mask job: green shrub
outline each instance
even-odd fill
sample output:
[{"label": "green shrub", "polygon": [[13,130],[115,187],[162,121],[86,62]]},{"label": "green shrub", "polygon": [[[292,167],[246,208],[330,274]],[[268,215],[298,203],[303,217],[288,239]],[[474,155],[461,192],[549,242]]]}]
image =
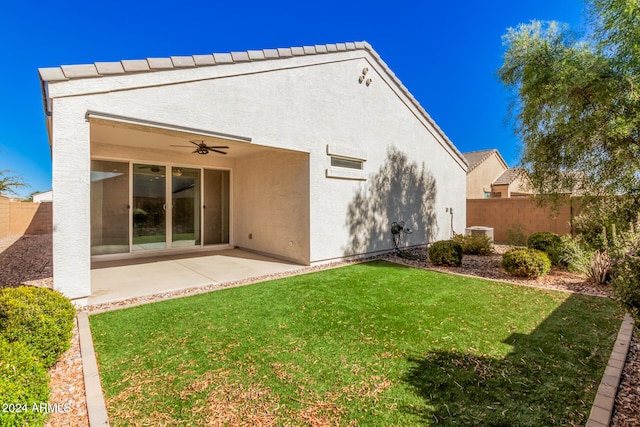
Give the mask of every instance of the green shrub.
[{"label": "green shrub", "polygon": [[527,237],[525,233],[524,228],[521,223],[515,223],[510,226],[507,230],[507,244],[511,246],[526,246],[527,241]]},{"label": "green shrub", "polygon": [[70,345],[71,333],[74,324],[75,308],[68,299],[58,292],[44,288],[23,286],[15,288],[5,288],[0,291],[0,334],[9,342],[21,341],[28,346],[31,351],[41,362],[45,368],[51,367]]},{"label": "green shrub", "polygon": [[615,297],[621,304],[634,318],[637,324],[640,324],[640,252],[637,247],[639,243],[636,243],[636,247],[631,249],[620,258],[612,260],[614,274],[610,283]]},{"label": "green shrub", "polygon": [[563,251],[563,247],[561,238],[557,234],[549,232],[537,232],[530,235],[527,241],[527,248],[539,250],[547,254],[552,264],[556,266],[561,265],[561,258]]},{"label": "green shrub", "polygon": [[49,389],[47,371],[24,343],[20,342],[8,342],[4,337],[0,336],[0,404],[13,405],[5,407],[0,412],[0,425],[6,427],[43,426],[46,418],[46,412],[38,410],[40,404],[49,402]]},{"label": "green shrub", "polygon": [[462,266],[462,261],[463,251],[462,247],[459,243],[452,240],[434,242],[428,249],[429,258],[434,265],[441,266]]},{"label": "green shrub", "polygon": [[569,271],[586,274],[588,270],[592,256],[591,252],[585,249],[586,245],[580,237],[573,237],[569,235],[561,236],[562,244],[562,249],[559,261],[559,265],[567,268]]},{"label": "green shrub", "polygon": [[493,249],[492,240],[486,236],[478,234],[467,234],[469,235],[456,234],[452,240],[458,243],[462,246],[463,254],[472,255],[489,255],[493,253]]},{"label": "green shrub", "polygon": [[630,223],[629,228],[618,235],[613,227],[608,252],[610,258],[610,265],[611,277],[610,284],[616,299],[634,318],[637,324],[640,324],[640,216],[636,224]]},{"label": "green shrub", "polygon": [[528,249],[513,249],[507,252],[503,256],[502,265],[505,270],[510,274],[518,277],[535,278],[546,275],[549,272],[551,265],[549,258],[544,252],[534,249],[526,248]]}]

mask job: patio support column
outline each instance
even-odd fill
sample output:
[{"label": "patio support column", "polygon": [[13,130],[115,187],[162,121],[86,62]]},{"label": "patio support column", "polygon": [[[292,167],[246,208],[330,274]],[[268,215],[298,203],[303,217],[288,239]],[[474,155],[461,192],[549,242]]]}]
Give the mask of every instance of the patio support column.
[{"label": "patio support column", "polygon": [[90,270],[90,238],[91,234],[90,215],[90,130],[88,121],[84,117],[86,110],[64,99],[56,99],[54,108],[55,122],[52,131],[52,173],[53,203],[53,262],[54,288],[71,299],[79,299],[78,304],[86,303],[84,299],[91,293]]}]

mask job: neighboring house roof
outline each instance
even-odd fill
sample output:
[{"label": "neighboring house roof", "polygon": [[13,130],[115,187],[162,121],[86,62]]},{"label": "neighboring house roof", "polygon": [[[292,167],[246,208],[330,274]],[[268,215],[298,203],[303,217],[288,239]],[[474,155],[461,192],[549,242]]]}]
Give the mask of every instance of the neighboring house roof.
[{"label": "neighboring house roof", "polygon": [[471,152],[463,153],[463,155],[467,162],[469,166],[467,172],[468,173],[470,172],[487,159],[495,153],[503,164],[505,168],[509,168],[506,163],[500,154],[497,149],[489,149],[485,150],[480,150]]},{"label": "neighboring house roof", "polygon": [[329,55],[341,52],[363,50],[369,53],[393,81],[401,91],[420,112],[427,121],[436,131],[460,161],[461,166],[465,166],[466,161],[464,157],[442,130],[402,83],[374,49],[365,41],[308,46],[255,50],[250,50],[242,52],[220,53],[186,56],[172,56],[168,58],[150,58],[138,60],[124,60],[117,62],[97,62],[92,64],[72,65],[39,69],[43,98],[44,109],[46,116],[51,116],[51,104],[49,98],[48,83],[65,81],[77,79],[99,78],[129,74],[147,73],[241,63],[260,61],[285,59],[298,56],[315,55]]},{"label": "neighboring house roof", "polygon": [[516,179],[524,174],[524,170],[521,168],[511,168],[505,171],[504,171],[502,175],[496,179],[493,183],[493,185],[508,185],[514,182]]}]

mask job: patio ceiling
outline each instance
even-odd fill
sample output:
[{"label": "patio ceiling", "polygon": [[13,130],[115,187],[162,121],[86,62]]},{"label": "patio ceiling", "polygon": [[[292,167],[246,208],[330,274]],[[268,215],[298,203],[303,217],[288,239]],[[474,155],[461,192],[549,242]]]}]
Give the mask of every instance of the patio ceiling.
[{"label": "patio ceiling", "polygon": [[[279,150],[275,148],[258,145],[251,142],[251,138],[239,136],[220,134],[213,132],[161,124],[106,119],[99,117],[90,117],[91,129],[90,137],[92,143],[106,144],[166,151],[184,154],[192,153],[196,147],[190,141],[203,142],[210,146],[228,146],[230,149],[222,149],[228,154],[223,156],[216,153],[210,153],[205,156],[221,156],[227,159],[237,159],[267,150]],[[194,153],[193,156],[202,156]],[[184,147],[173,147],[176,145]]]}]

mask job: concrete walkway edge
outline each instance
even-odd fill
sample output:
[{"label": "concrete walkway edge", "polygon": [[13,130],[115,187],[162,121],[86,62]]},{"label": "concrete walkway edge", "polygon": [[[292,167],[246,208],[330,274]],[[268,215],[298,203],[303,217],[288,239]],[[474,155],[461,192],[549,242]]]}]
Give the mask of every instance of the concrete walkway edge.
[{"label": "concrete walkway edge", "polygon": [[629,349],[630,343],[634,328],[634,322],[632,317],[628,314],[626,314],[619,331],[618,336],[597,392],[586,427],[609,427],[613,411],[617,392],[621,379],[622,374]]},{"label": "concrete walkway edge", "polygon": [[85,388],[87,409],[90,427],[102,427],[109,426],[108,416],[105,403],[96,359],[93,344],[88,318],[87,312],[80,312],[77,314],[78,326],[78,330],[83,369],[84,383]]}]

